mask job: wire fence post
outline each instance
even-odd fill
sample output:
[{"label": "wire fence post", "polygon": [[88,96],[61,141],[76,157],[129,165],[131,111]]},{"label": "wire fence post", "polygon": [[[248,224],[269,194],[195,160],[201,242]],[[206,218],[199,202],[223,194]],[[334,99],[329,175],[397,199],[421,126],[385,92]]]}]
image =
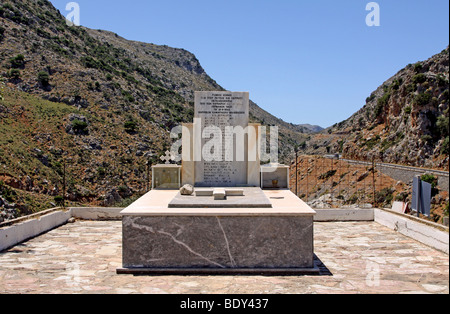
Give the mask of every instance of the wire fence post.
[{"label": "wire fence post", "polygon": [[299,196],[298,191],[298,152],[296,149],[295,160],[295,184],[296,184],[295,188],[295,192],[297,197]]},{"label": "wire fence post", "polygon": [[309,199],[309,167],[310,169],[309,164],[309,159],[308,157],[306,168],[306,182],[307,180],[306,185],[306,201],[310,200]]},{"label": "wire fence post", "polygon": [[62,189],[63,191],[62,200],[63,208],[65,208],[66,190],[66,159],[63,155],[63,185]]}]

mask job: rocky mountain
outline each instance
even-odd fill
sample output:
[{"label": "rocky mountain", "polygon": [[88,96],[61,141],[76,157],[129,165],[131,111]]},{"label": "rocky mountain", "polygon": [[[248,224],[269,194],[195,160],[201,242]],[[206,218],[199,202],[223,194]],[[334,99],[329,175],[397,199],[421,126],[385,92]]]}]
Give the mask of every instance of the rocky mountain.
[{"label": "rocky mountain", "polygon": [[298,126],[305,128],[311,132],[303,132],[306,133],[316,133],[320,132],[325,129],[324,128],[320,126],[316,125],[306,124],[302,124]]},{"label": "rocky mountain", "polygon": [[[195,56],[186,50],[127,40],[111,32],[67,25],[64,17],[46,0],[7,0],[0,3],[0,76],[2,80],[2,97],[0,111],[0,207],[23,213],[55,205],[63,193],[71,202],[104,205],[113,205],[142,193],[149,188],[149,165],[160,162],[159,158],[173,143],[169,132],[175,126],[193,119],[193,91],[225,90],[206,73]],[[280,120],[251,102],[250,117],[252,121],[279,127],[280,161],[288,161],[297,143],[305,140],[305,133],[312,133],[311,127],[294,125]]]},{"label": "rocky mountain", "polygon": [[370,160],[374,158],[379,161],[448,170],[449,163],[449,47],[425,61],[410,64],[386,81],[367,98],[366,103],[362,108],[348,119],[337,124],[311,137],[301,145],[304,152],[317,154],[338,153],[342,154],[344,158]]}]

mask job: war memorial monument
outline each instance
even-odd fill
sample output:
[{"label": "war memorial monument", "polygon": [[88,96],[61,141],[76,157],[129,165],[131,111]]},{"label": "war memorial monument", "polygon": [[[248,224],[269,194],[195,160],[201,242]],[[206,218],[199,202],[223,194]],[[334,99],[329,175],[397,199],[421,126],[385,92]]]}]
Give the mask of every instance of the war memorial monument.
[{"label": "war memorial monument", "polygon": [[260,124],[249,123],[249,92],[195,92],[195,109],[194,122],[182,126],[182,142],[181,165],[169,164],[170,155],[165,159],[167,163],[153,166],[153,189],[121,212],[123,224],[123,266],[116,271],[120,274],[316,274],[320,271],[314,264],[313,223],[315,212],[289,190],[289,167],[275,163],[261,165],[260,154],[265,148]]}]

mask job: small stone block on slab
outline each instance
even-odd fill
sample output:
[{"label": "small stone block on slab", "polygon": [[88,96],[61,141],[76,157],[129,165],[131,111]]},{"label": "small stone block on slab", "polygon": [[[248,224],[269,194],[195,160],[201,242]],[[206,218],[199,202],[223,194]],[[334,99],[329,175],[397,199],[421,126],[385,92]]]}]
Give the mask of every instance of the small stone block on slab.
[{"label": "small stone block on slab", "polygon": [[213,193],[214,199],[215,200],[225,200],[225,199],[227,195],[227,194],[225,190],[226,189],[221,189],[217,188],[219,189],[214,189]]},{"label": "small stone block on slab", "polygon": [[213,194],[214,190],[212,189],[196,189],[195,191],[195,195],[198,197],[206,197],[213,196]]},{"label": "small stone block on slab", "polygon": [[244,190],[242,189],[226,189],[225,192],[226,190],[226,195],[229,196],[244,196]]}]

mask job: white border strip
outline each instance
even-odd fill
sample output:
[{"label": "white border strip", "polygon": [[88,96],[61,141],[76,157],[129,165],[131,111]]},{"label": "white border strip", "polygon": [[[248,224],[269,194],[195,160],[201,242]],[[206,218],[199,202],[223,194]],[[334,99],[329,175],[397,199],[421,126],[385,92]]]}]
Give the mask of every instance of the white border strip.
[{"label": "white border strip", "polygon": [[374,209],[374,217],[376,222],[424,244],[432,247],[449,255],[449,238],[448,227],[447,232],[436,228],[424,223],[410,219],[405,216],[392,213],[388,211],[379,209]]},{"label": "white border strip", "polygon": [[56,211],[39,217],[35,219],[26,220],[20,223],[14,224],[11,226],[0,229],[0,252],[39,235],[62,225],[66,223],[71,216],[71,211],[64,211]]}]

